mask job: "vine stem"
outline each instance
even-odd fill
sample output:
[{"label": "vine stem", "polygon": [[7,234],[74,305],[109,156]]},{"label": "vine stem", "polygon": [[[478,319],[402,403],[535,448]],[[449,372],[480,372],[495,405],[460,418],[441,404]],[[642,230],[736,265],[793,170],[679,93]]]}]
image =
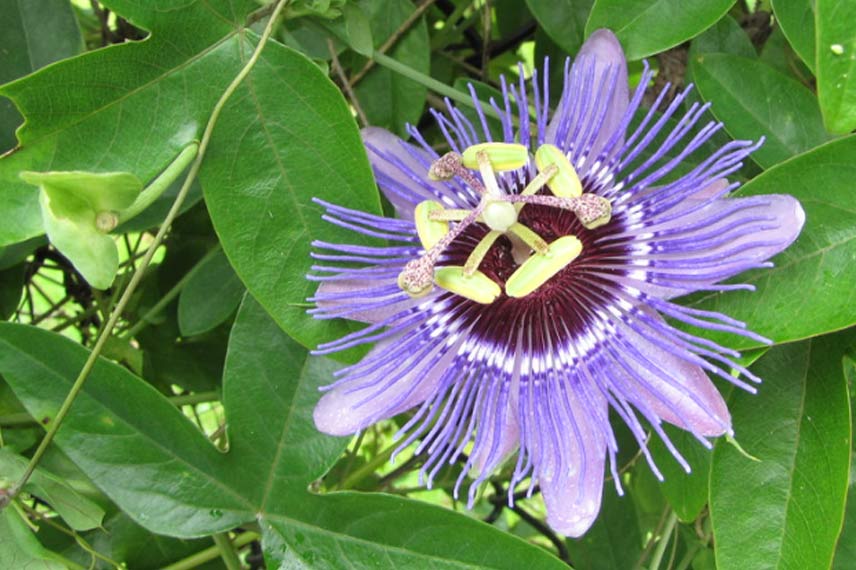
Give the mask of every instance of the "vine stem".
[{"label": "vine stem", "polygon": [[[163,570],[191,570],[200,566],[205,563],[218,557],[220,553],[219,547],[214,545],[177,562],[163,568]],[[261,537],[255,532],[246,532],[237,536],[232,543],[235,549],[239,549]]]},{"label": "vine stem", "polygon": [[[441,95],[464,105],[471,107],[475,107],[474,103],[469,95],[455,89],[425,74],[419,72],[376,50],[372,53],[372,58],[376,63],[412,80],[423,85]],[[498,119],[502,118],[498,112],[490,105],[480,102],[485,115]]]},{"label": "vine stem", "polygon": [[661,535],[661,538],[652,556],[649,568],[651,570],[658,570],[665,552],[666,548],[670,541],[670,538],[675,528],[677,521],[677,514],[672,510],[668,518],[665,526]]},{"label": "vine stem", "polygon": [[213,539],[220,553],[220,557],[221,557],[228,570],[241,570],[242,566],[236,548],[228,536],[228,533],[214,533]]},{"label": "vine stem", "polygon": [[94,346],[64,401],[35,452],[21,478],[0,497],[0,511],[4,508],[18,495],[33,473],[53,439],[92,370],[102,349],[148,267],[156,251],[163,241],[177,215],[199,171],[215,125],[226,103],[253,68],[272,33],[275,23],[283,9],[290,0],[279,0],[254,51],[248,61],[224,91],[214,107],[202,136],[196,157],[191,166],[186,178],[162,224],[140,263],[130,282],[112,311],[108,321],[101,331]]}]

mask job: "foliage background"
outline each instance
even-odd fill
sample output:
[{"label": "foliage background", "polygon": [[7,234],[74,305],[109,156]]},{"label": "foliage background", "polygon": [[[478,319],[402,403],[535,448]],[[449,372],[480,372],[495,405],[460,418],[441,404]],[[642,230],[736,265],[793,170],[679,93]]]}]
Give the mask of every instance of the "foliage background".
[{"label": "foliage background", "polygon": [[[37,189],[20,178],[21,171],[127,172],[147,184],[202,134],[217,101],[253,52],[273,7],[250,0],[0,0],[0,152],[0,242],[0,351],[0,487],[7,494],[36,453],[39,461],[23,492],[0,513],[0,568],[409,568],[752,569],[856,567],[856,500],[847,501],[852,451],[850,396],[856,336],[856,137],[856,4],[831,0],[389,0],[292,0],[252,71],[225,104],[185,201],[164,242],[155,237],[178,193],[183,175],[143,212],[113,229],[120,269],[110,288],[96,290],[47,239]],[[656,441],[653,453],[667,479],[660,484],[625,432],[621,475],[628,493],[619,499],[608,483],[600,519],[583,539],[566,540],[547,529],[539,496],[504,505],[506,477],[498,473],[470,513],[449,491],[461,467],[452,465],[432,491],[417,484],[418,459],[406,455],[388,463],[400,417],[373,427],[352,441],[320,435],[310,421],[318,389],[341,363],[308,354],[308,348],[349,330],[347,322],[314,321],[306,315],[310,242],[317,237],[335,242],[337,230],[321,220],[313,195],[376,213],[383,209],[357,131],[361,124],[383,126],[404,136],[407,122],[419,126],[430,142],[442,138],[426,110],[473,87],[483,101],[496,96],[500,74],[529,73],[549,55],[555,87],[564,61],[599,27],[613,28],[622,42],[637,81],[643,57],[659,71],[648,102],[662,89],[696,88],[685,104],[708,101],[730,137],[767,140],[739,174],[742,194],[790,192],[804,204],[808,222],[798,242],[775,260],[776,268],[741,277],[759,290],[684,299],[687,304],[724,311],[778,343],[768,350],[743,339],[715,338],[741,349],[765,382],[757,396],[732,391],[728,399],[740,448],[721,439],[710,454],[677,430],[669,431],[694,468],[687,476]],[[37,450],[112,311],[118,326],[107,329],[96,365],[44,456]]]}]

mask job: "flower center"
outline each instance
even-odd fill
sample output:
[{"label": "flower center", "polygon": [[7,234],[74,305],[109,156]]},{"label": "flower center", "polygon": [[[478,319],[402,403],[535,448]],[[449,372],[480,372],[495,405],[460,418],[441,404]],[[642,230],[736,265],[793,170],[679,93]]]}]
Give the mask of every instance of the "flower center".
[{"label": "flower center", "polygon": [[[506,237],[512,243],[512,254],[518,266],[504,282],[506,296],[516,298],[526,297],[538,289],[577,258],[584,247],[576,235],[562,234],[549,243],[531,228],[520,221],[522,208],[528,204],[566,211],[575,215],[584,228],[593,229],[608,223],[611,218],[611,205],[607,199],[591,194],[583,194],[580,179],[564,153],[554,145],[543,145],[536,151],[535,158],[538,173],[518,195],[501,191],[495,172],[520,169],[529,162],[528,149],[521,144],[485,143],[470,147],[461,155],[451,152],[434,162],[429,171],[429,178],[436,180],[448,180],[458,177],[482,196],[474,209],[447,209],[437,201],[425,201],[417,205],[414,216],[417,233],[425,251],[422,256],[406,264],[398,278],[399,287],[413,297],[420,297],[429,293],[435,285],[479,303],[490,304],[502,294],[502,287],[478,269],[499,238]],[[475,224],[484,224],[488,229],[471,250],[463,265],[438,265],[443,254],[454,244],[455,250],[471,232],[466,231]],[[553,195],[538,194],[546,186]],[[481,180],[473,173],[474,168],[479,170]]]}]

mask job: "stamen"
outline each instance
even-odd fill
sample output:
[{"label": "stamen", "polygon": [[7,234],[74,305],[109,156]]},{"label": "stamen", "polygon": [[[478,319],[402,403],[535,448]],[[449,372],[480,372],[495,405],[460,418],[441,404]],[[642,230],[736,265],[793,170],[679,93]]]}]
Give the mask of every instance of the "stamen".
[{"label": "stamen", "polygon": [[564,236],[551,243],[547,254],[536,254],[532,256],[517,269],[506,282],[505,289],[507,296],[515,298],[522,298],[532,293],[576,259],[582,251],[582,243],[576,236]]},{"label": "stamen", "polygon": [[521,168],[529,162],[529,153],[527,147],[514,143],[501,143],[493,142],[473,145],[464,150],[462,161],[465,167],[473,169],[480,168],[479,154],[484,153],[487,157],[493,169],[500,172],[514,170]]},{"label": "stamen", "polygon": [[488,155],[486,152],[481,151],[476,153],[478,167],[487,190],[487,194],[494,196],[501,196],[502,194],[499,187],[492,164]]},{"label": "stamen", "polygon": [[406,292],[411,297],[416,298],[423,297],[433,290],[433,268],[434,262],[428,254],[407,263],[399,275],[397,281],[399,288]]},{"label": "stamen", "polygon": [[568,198],[555,196],[535,195],[510,195],[503,197],[506,201],[514,203],[535,204],[568,210],[574,212],[582,224],[587,229],[594,229],[608,223],[611,218],[611,204],[608,199],[591,193],[587,193],[575,198]]},{"label": "stamen", "polygon": [[554,145],[550,144],[543,144],[537,150],[535,156],[536,164],[539,170],[543,171],[550,166],[556,166],[558,171],[547,183],[554,195],[567,198],[576,198],[582,194],[582,184],[576,171],[563,151]]},{"label": "stamen", "polygon": [[445,266],[437,269],[434,278],[439,287],[481,304],[489,304],[494,302],[500,295],[502,291],[498,284],[480,271],[474,271],[472,275],[465,275],[465,267],[457,266]]},{"label": "stamen", "polygon": [[574,211],[582,225],[588,229],[594,229],[603,225],[609,222],[611,218],[611,203],[605,198],[590,193],[586,193],[576,199],[576,205]]},{"label": "stamen", "polygon": [[448,152],[431,164],[428,174],[429,179],[437,181],[444,181],[453,179],[456,176],[460,177],[468,186],[478,193],[482,194],[486,192],[483,185],[471,171],[464,167],[461,155],[454,152]]},{"label": "stamen", "polygon": [[[414,221],[419,239],[424,248],[428,250],[438,243],[445,235],[449,233],[449,223],[433,215],[443,213],[445,210],[442,204],[436,201],[426,200],[418,204],[414,211]],[[466,212],[464,217],[470,212]]]},{"label": "stamen", "polygon": [[541,254],[545,254],[549,251],[549,246],[546,241],[533,231],[526,226],[520,223],[516,223],[508,230],[521,239],[524,243],[537,252]]},{"label": "stamen", "polygon": [[549,164],[536,175],[529,183],[520,194],[523,195],[534,195],[545,185],[549,182],[550,178],[554,176],[558,171],[558,167],[554,164]]},{"label": "stamen", "polygon": [[441,211],[437,210],[431,211],[429,215],[429,220],[442,221],[460,221],[466,218],[471,212],[471,210],[459,209],[445,209]]},{"label": "stamen", "polygon": [[473,275],[496,240],[502,235],[502,232],[493,230],[483,237],[469,255],[464,266],[464,275],[469,276]]}]

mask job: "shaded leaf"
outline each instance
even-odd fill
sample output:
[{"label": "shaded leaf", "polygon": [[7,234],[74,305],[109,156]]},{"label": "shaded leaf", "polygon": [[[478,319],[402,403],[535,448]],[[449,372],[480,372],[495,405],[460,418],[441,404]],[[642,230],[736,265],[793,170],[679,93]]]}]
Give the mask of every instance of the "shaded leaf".
[{"label": "shaded leaf", "polygon": [[181,334],[185,336],[193,336],[209,331],[227,320],[237,308],[244,294],[244,287],[232,268],[225,255],[221,251],[205,259],[194,268],[179,296],[178,309],[178,324]]},{"label": "shaded leaf", "polygon": [[771,349],[755,366],[754,371],[764,379],[758,394],[736,393],[730,404],[736,437],[744,450],[761,461],[751,461],[725,442],[717,443],[711,470],[710,508],[714,531],[717,565],[720,570],[752,568],[828,568],[831,563],[837,537],[841,527],[848,480],[851,441],[849,399],[841,365],[843,344],[853,342],[853,334],[830,336]]},{"label": "shaded leaf", "polygon": [[626,570],[634,567],[642,552],[643,545],[633,501],[628,497],[620,497],[609,489],[604,494],[600,512],[593,526],[582,538],[566,540],[570,556],[575,568],[590,570]]},{"label": "shaded leaf", "polygon": [[811,24],[815,18],[815,2],[808,0],[771,0],[772,8],[779,26],[793,49],[812,72],[815,67],[815,27]]},{"label": "shaded leaf", "polygon": [[703,54],[724,53],[750,58],[754,58],[757,54],[746,31],[730,15],[726,15],[715,24],[697,37],[692,40],[690,51],[690,58]]},{"label": "shaded leaf", "polygon": [[707,503],[709,491],[709,475],[712,452],[706,448],[688,432],[666,424],[664,429],[675,446],[687,461],[692,469],[691,473],[686,473],[659,438],[653,438],[650,446],[651,452],[664,478],[661,487],[662,492],[680,520],[688,523],[694,521]]},{"label": "shaded leaf", "polygon": [[[427,89],[414,81],[380,66],[375,66],[355,87],[355,94],[371,125],[387,128],[406,138],[406,124],[417,124],[422,113],[426,99]],[[410,0],[372,0],[363,3],[367,11],[375,48],[379,48],[394,34],[416,8]],[[430,48],[427,27],[424,18],[420,18],[394,45],[388,54],[401,63],[421,73],[428,74],[430,70]],[[363,60],[353,70],[362,68]]]},{"label": "shaded leaf", "polygon": [[24,263],[10,268],[0,270],[0,320],[5,320],[12,316],[15,312],[18,306],[23,293],[26,267]]},{"label": "shaded leaf", "polygon": [[[3,32],[0,36],[0,85],[22,77],[50,63],[76,55],[83,50],[83,42],[71,4],[66,0],[6,0],[0,3],[0,20],[3,24]],[[16,139],[13,132],[23,120],[10,101],[0,98],[0,153],[15,146]]]},{"label": "shaded leaf", "polygon": [[[584,40],[586,23],[595,0],[526,0],[527,5],[543,31],[560,47],[569,55],[577,54]],[[561,66],[561,61],[553,64]]]},{"label": "shaded leaf", "polygon": [[[73,530],[89,530],[100,526],[105,513],[99,506],[86,497],[79,493],[66,481],[50,472],[42,466],[38,466],[23,490],[39,497],[48,503],[65,521]],[[20,479],[28,466],[28,459],[15,454],[4,448],[0,448],[0,472],[4,478],[10,481],[16,481]]]},{"label": "shaded leaf", "polygon": [[44,548],[15,510],[14,508],[6,508],[0,512],[0,535],[3,539],[0,543],[0,567],[11,569],[24,568],[28,570],[65,570],[66,566],[58,561],[52,553]]},{"label": "shaded leaf", "polygon": [[733,4],[735,0],[596,0],[585,27],[586,37],[599,28],[608,28],[614,31],[622,44],[628,60],[635,60],[664,51],[694,37],[722,18]]}]

